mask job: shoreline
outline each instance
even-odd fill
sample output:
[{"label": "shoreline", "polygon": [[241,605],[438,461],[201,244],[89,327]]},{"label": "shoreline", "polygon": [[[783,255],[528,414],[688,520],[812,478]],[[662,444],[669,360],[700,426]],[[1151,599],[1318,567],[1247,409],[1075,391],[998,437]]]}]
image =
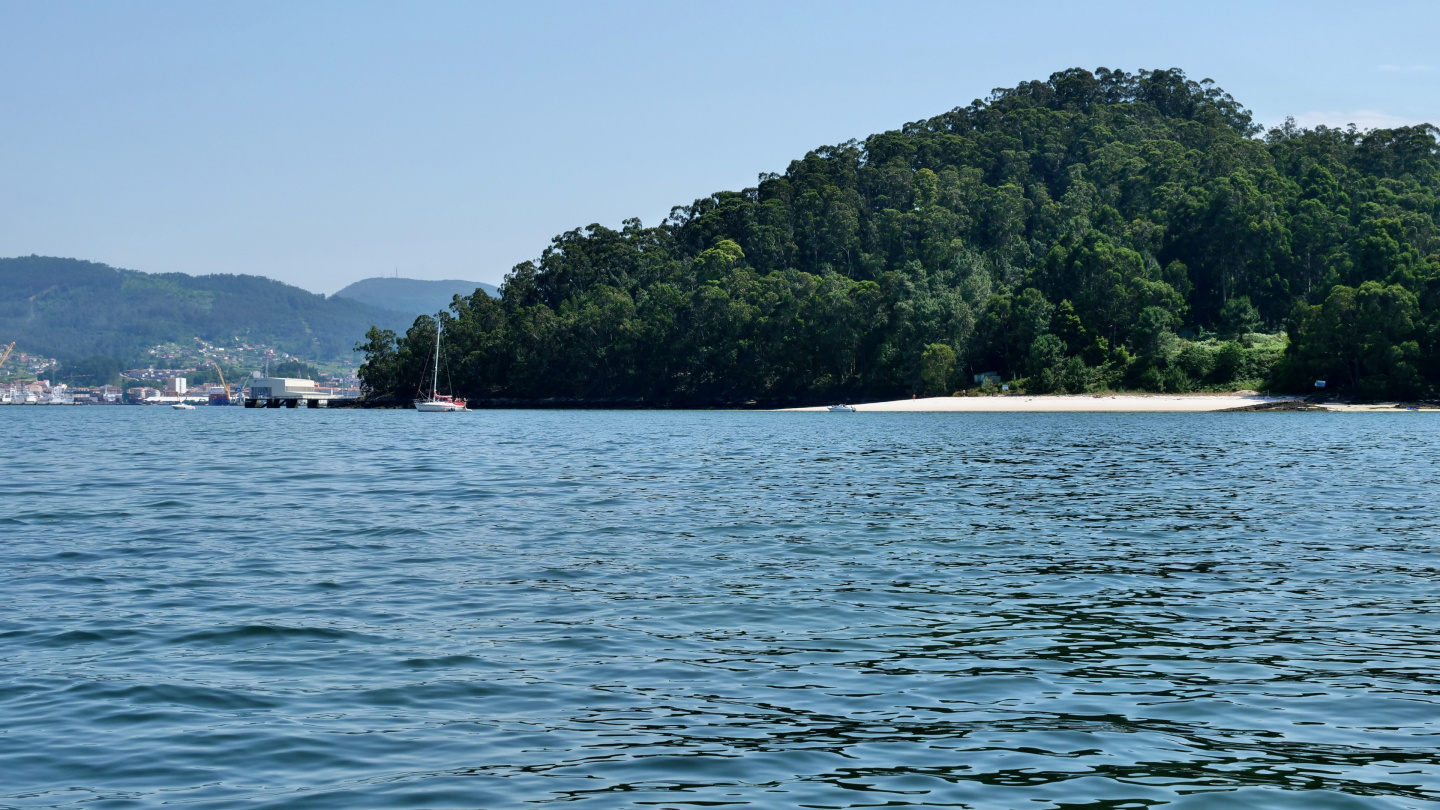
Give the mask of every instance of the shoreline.
[{"label": "shoreline", "polygon": [[[1297,396],[1262,395],[1250,390],[1225,394],[1140,394],[1016,395],[937,397],[857,404],[847,402],[859,412],[1075,413],[1096,412],[1127,413],[1184,413],[1289,410],[1340,412],[1413,412],[1403,403],[1310,403]],[[826,412],[826,406],[781,409],[787,412]],[[1411,405],[1415,410],[1438,411],[1435,406],[1421,407]]]}]

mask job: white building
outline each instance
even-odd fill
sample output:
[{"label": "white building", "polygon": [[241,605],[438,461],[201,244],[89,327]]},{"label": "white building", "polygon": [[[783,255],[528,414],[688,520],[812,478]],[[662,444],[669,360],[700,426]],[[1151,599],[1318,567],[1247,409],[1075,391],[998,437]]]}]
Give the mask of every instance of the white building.
[{"label": "white building", "polygon": [[315,382],[311,380],[292,378],[275,378],[256,376],[249,381],[248,393],[245,403],[247,407],[253,407],[263,402],[272,407],[277,407],[282,403],[287,407],[295,407],[302,402],[312,407],[319,407],[330,400],[341,398],[330,389],[317,389]]},{"label": "white building", "polygon": [[267,399],[310,398],[316,394],[316,387],[313,381],[304,379],[286,378],[254,377],[249,384],[250,397],[260,399]]}]

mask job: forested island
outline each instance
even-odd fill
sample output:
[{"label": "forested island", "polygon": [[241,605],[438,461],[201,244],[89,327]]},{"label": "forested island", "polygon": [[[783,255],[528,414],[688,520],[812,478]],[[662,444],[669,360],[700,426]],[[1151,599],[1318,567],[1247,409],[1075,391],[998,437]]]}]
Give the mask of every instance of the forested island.
[{"label": "forested island", "polygon": [[[559,235],[539,258],[514,267],[496,299],[480,290],[438,315],[445,331],[440,385],[479,404],[776,405],[952,393],[989,371],[1033,394],[1123,389],[1176,392],[1258,386],[1300,392],[1325,379],[1329,390],[1370,398],[1434,396],[1440,379],[1440,151],[1431,125],[1370,130],[1281,126],[1264,132],[1238,102],[1210,81],[1193,82],[1181,70],[1124,71],[1071,69],[890,132],[813,151],[749,189],[720,192],[678,208],[656,227],[628,219],[618,231],[595,224]],[[365,336],[361,377],[371,399],[408,399],[427,377],[437,320],[421,316],[404,336],[376,327]]]}]

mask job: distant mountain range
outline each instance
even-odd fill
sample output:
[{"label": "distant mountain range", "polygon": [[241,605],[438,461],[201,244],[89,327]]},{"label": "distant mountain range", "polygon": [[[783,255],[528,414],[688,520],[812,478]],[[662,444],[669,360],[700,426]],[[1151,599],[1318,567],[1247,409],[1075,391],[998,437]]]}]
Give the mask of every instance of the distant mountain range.
[{"label": "distant mountain range", "polygon": [[374,277],[355,282],[334,294],[331,298],[346,298],[380,308],[413,315],[432,314],[448,309],[454,295],[470,296],[479,288],[494,297],[498,297],[497,286],[480,282],[459,280],[423,280],[404,278]]},{"label": "distant mountain range", "polygon": [[[305,359],[353,361],[352,348],[372,325],[402,331],[412,323],[415,313],[438,310],[427,306],[410,310],[394,306],[376,307],[350,296],[327,297],[264,277],[226,274],[195,276],[179,273],[151,274],[75,259],[31,256],[0,259],[0,346],[17,340],[17,349],[66,360],[99,354],[131,362],[155,344],[199,338],[213,342],[239,341],[272,347]],[[407,281],[412,284],[442,283]]]}]

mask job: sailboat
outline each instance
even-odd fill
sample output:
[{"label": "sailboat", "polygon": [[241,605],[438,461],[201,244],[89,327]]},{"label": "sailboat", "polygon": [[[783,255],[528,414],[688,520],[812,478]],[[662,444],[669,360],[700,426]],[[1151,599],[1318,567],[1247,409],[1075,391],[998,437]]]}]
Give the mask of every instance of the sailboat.
[{"label": "sailboat", "polygon": [[468,411],[465,400],[438,394],[438,380],[440,337],[441,325],[437,317],[437,330],[435,350],[434,371],[432,378],[432,391],[428,399],[418,399],[414,401],[414,406],[418,412],[447,412]]}]

